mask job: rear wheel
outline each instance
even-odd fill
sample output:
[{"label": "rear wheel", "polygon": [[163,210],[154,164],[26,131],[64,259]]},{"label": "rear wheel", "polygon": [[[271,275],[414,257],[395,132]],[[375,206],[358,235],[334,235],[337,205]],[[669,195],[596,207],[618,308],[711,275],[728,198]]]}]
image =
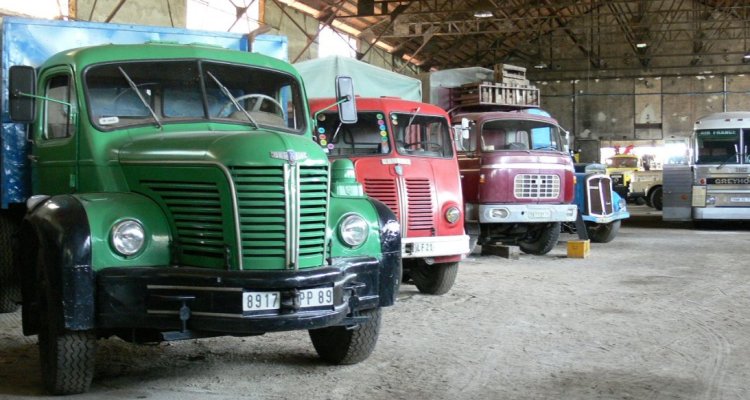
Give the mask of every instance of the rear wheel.
[{"label": "rear wheel", "polygon": [[606,224],[588,223],[587,222],[586,227],[589,237],[592,242],[599,243],[607,243],[613,240],[616,236],[619,230],[621,223],[620,219]]},{"label": "rear wheel", "polygon": [[[94,373],[97,338],[93,331],[69,331],[62,326],[61,315],[61,300],[55,296],[54,292],[50,287],[50,280],[42,278],[39,299],[39,309],[40,327],[38,337],[42,378],[46,391],[56,395],[63,395],[83,393],[89,389]],[[44,271],[44,266],[40,264],[40,269]]]},{"label": "rear wheel", "polygon": [[422,294],[441,295],[447,293],[452,287],[456,278],[458,270],[458,262],[440,263],[429,265],[421,262],[418,266],[412,269],[411,274],[412,280]]},{"label": "rear wheel", "polygon": [[13,236],[16,230],[16,224],[14,219],[4,214],[0,214],[0,313],[6,313],[15,311],[19,306],[15,303],[20,297],[20,283],[16,273],[16,268],[14,268],[13,246]]},{"label": "rear wheel", "polygon": [[342,365],[355,364],[368,358],[374,349],[378,338],[381,321],[381,309],[378,308],[364,311],[359,314],[370,318],[365,322],[353,327],[337,326],[309,330],[309,335],[316,351],[321,358],[330,364]]},{"label": "rear wheel", "polygon": [[652,207],[656,209],[657,210],[662,210],[663,206],[662,199],[663,195],[663,191],[662,187],[658,187],[653,190],[649,196],[649,201]]},{"label": "rear wheel", "polygon": [[555,223],[543,224],[530,231],[523,239],[519,241],[519,246],[522,251],[528,254],[543,255],[551,251],[555,246],[557,244],[561,229],[561,222],[553,222]]}]

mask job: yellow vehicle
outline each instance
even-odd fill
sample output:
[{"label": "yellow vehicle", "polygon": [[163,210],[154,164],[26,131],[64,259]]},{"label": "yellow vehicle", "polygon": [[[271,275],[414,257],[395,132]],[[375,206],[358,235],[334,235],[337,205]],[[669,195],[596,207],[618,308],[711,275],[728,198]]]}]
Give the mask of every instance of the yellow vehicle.
[{"label": "yellow vehicle", "polygon": [[616,154],[613,156],[606,159],[606,172],[610,177],[612,182],[613,190],[619,194],[622,198],[627,198],[629,185],[634,171],[640,170],[640,160],[638,156],[634,154],[624,153],[626,154]]}]

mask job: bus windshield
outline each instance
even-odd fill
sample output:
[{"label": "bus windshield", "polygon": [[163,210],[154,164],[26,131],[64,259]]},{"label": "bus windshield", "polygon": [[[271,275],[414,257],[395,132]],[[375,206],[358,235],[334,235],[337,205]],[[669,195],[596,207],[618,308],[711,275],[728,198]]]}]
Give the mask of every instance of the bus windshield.
[{"label": "bus windshield", "polygon": [[747,147],[750,145],[750,128],[743,129],[737,128],[731,129],[709,129],[696,131],[696,137],[695,142],[696,150],[695,154],[696,160],[696,164],[738,164],[749,163]]}]

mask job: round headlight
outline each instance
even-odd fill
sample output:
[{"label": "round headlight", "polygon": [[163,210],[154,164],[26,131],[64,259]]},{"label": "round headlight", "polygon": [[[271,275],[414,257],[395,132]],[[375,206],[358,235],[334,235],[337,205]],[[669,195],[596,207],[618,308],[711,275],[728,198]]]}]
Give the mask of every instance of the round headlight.
[{"label": "round headlight", "polygon": [[119,222],[112,228],[111,235],[111,240],[113,248],[120,254],[124,256],[131,256],[139,252],[142,248],[145,242],[145,232],[143,226],[137,221],[128,219]]},{"label": "round headlight", "polygon": [[457,206],[452,206],[447,209],[445,213],[445,217],[448,222],[452,224],[458,221],[458,220],[460,216],[460,211]]},{"label": "round headlight", "polygon": [[340,226],[340,237],[348,246],[353,247],[361,245],[367,238],[369,228],[367,223],[361,216],[354,214],[345,217]]}]

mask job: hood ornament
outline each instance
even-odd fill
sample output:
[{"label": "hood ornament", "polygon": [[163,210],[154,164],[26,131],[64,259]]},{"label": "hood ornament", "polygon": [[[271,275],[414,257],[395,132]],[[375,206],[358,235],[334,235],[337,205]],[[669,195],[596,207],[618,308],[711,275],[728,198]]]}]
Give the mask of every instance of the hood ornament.
[{"label": "hood ornament", "polygon": [[287,150],[286,152],[280,151],[274,151],[270,152],[270,157],[275,159],[286,160],[291,166],[295,165],[299,161],[304,161],[308,157],[306,152],[296,152],[293,150]]}]

